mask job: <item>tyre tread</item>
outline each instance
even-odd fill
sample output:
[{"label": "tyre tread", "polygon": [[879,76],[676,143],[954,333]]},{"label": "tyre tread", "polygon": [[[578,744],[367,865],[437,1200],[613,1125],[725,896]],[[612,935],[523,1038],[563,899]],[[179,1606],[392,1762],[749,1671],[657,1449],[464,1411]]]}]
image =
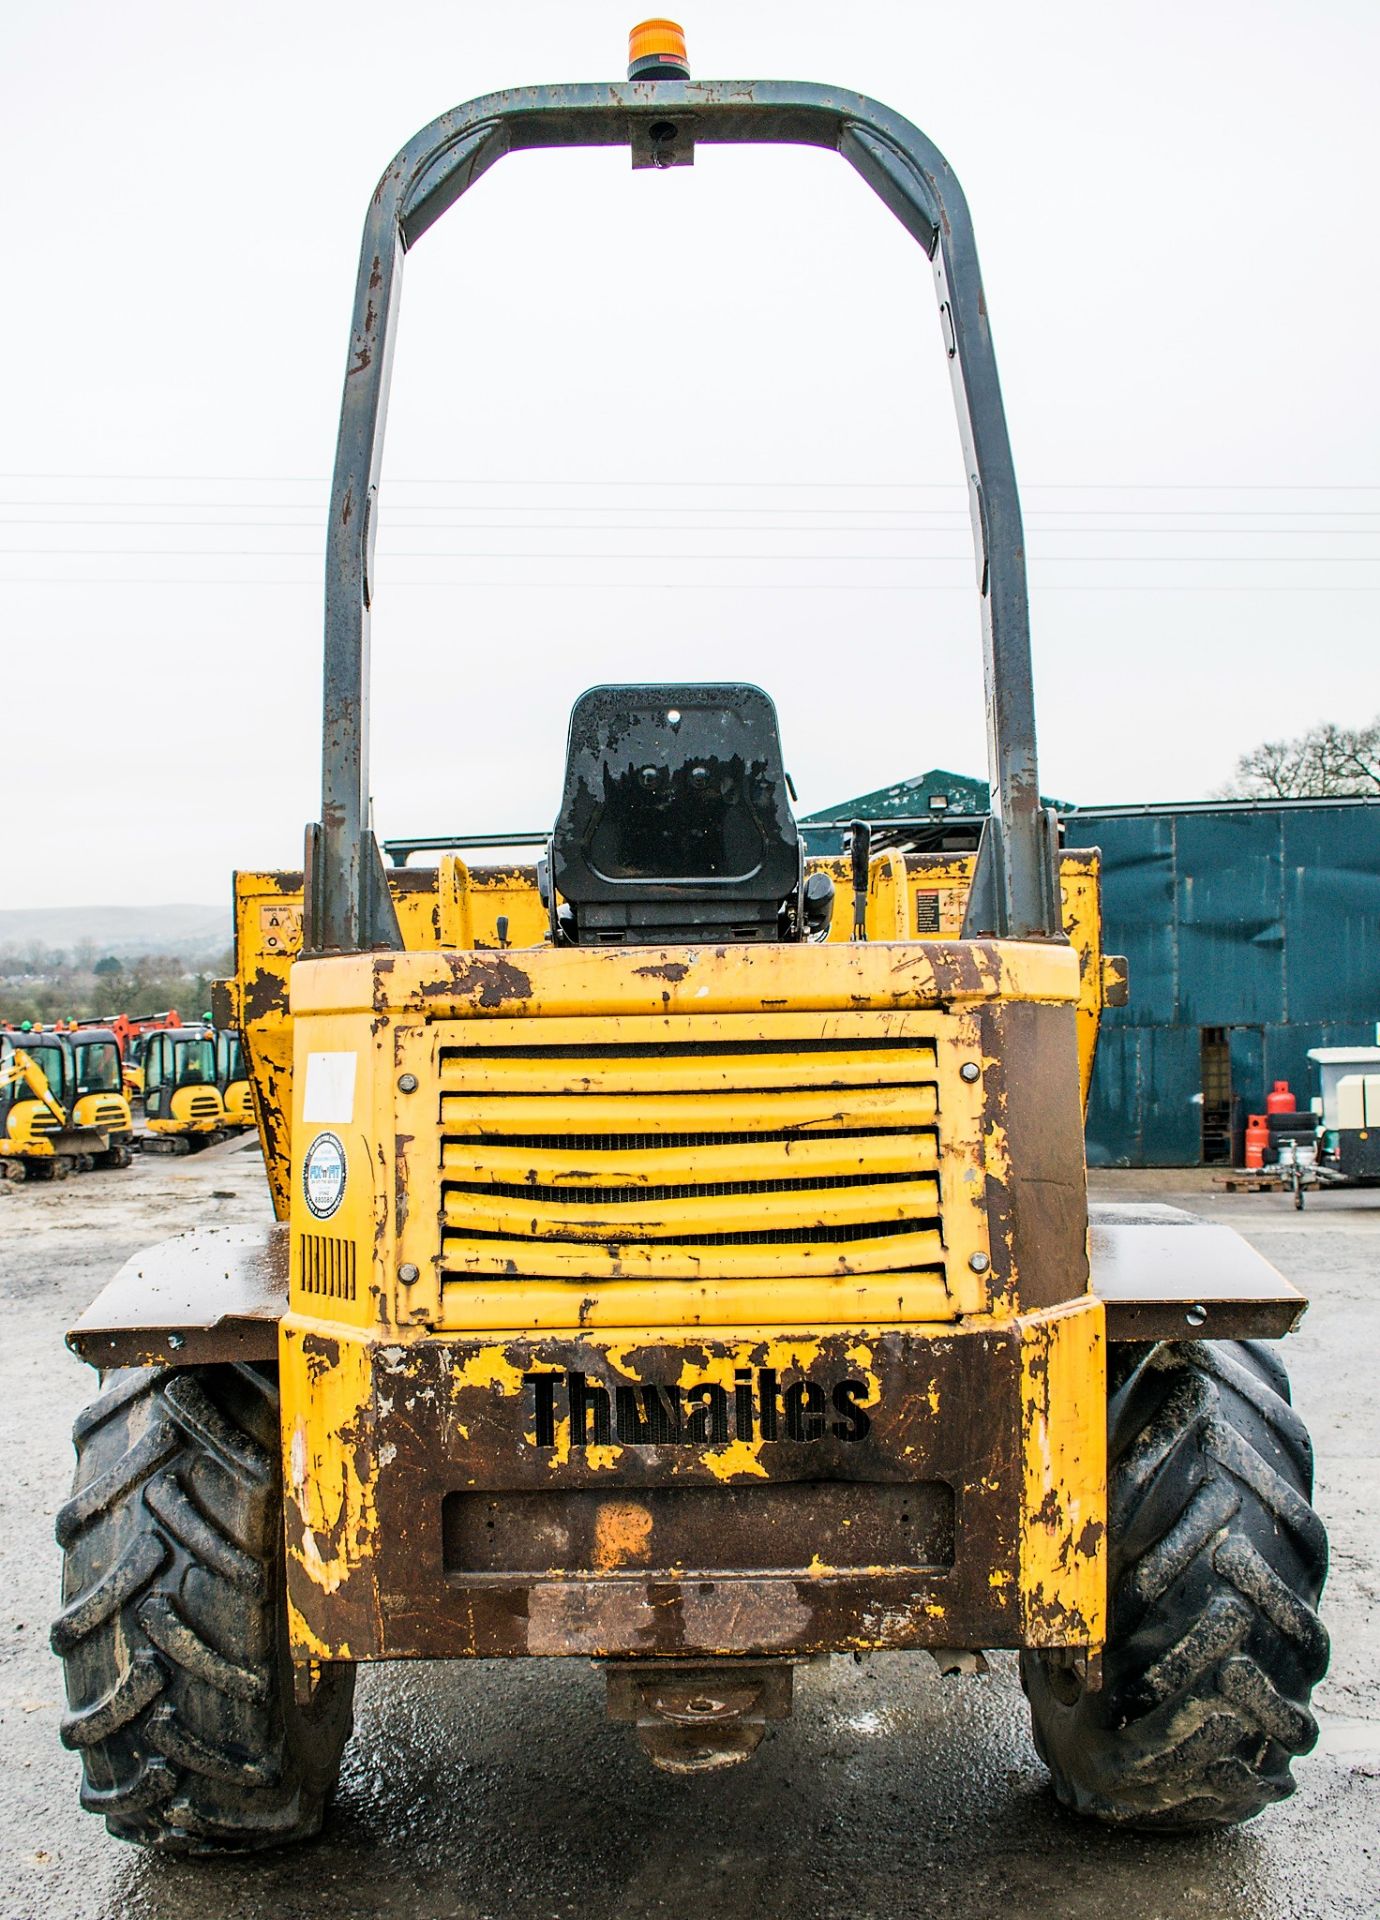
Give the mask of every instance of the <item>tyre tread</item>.
[{"label": "tyre tread", "polygon": [[74,1425],[78,1462],[73,1494],[58,1514],[57,1532],[65,1551],[63,1604],[50,1638],[66,1669],[68,1701],[60,1738],[83,1759],[82,1806],[103,1815],[113,1836],[168,1851],[221,1852],[280,1845],[318,1831],[349,1731],[353,1668],[328,1667],[310,1709],[295,1705],[287,1650],[280,1497],[272,1438],[277,1428],[276,1380],[265,1369],[225,1365],[193,1369],[132,1369],[114,1376]]},{"label": "tyre tread", "polygon": [[1328,1567],[1326,1533],[1311,1505],[1312,1447],[1278,1359],[1251,1342],[1194,1342],[1153,1348],[1128,1372],[1109,1401],[1110,1628],[1100,1692],[1057,1690],[1046,1655],[1027,1653],[1021,1663],[1040,1752],[1063,1804],[1106,1821],[1155,1829],[1219,1828],[1247,1819],[1294,1790],[1290,1764],[1318,1739],[1308,1694],[1327,1667],[1328,1636],[1316,1609]]}]

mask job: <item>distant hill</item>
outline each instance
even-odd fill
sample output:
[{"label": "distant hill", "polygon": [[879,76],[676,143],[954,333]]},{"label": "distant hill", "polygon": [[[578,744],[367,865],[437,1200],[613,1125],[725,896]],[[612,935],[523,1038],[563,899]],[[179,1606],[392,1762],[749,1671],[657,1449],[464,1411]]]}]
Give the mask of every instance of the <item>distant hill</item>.
[{"label": "distant hill", "polygon": [[230,944],[232,933],[229,909],[198,904],[143,905],[104,905],[0,910],[0,948],[23,949],[36,944],[70,953],[84,942],[90,942],[100,955],[112,954],[120,958],[149,953],[176,953],[189,959],[210,958],[223,952]]}]

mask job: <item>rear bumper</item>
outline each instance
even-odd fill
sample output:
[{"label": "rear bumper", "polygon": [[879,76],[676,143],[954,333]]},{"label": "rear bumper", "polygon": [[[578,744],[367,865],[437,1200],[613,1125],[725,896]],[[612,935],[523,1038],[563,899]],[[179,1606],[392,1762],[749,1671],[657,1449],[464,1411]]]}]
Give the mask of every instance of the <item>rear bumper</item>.
[{"label": "rear bumper", "polygon": [[1091,1296],[1038,1314],[944,1326],[846,1330],[815,1337],[732,1333],[427,1337],[391,1347],[291,1314],[280,1329],[290,1614],[297,1657],[354,1658],[544,1655],[780,1655],[887,1647],[1100,1646],[1105,1618],[1105,1348],[1103,1305]]}]

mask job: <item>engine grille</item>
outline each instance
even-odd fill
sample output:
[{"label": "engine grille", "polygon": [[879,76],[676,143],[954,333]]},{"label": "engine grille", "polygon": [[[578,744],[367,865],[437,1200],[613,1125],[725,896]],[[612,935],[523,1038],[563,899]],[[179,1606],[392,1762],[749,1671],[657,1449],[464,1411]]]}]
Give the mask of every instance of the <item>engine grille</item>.
[{"label": "engine grille", "polygon": [[447,1281],[517,1276],[580,1283],[604,1277],[674,1279],[942,1273],[937,1055],[932,1039],[855,1036],[840,1039],[648,1042],[605,1046],[531,1045],[441,1048],[442,1274]]},{"label": "engine grille", "polygon": [[298,1238],[299,1268],[298,1283],[302,1292],[331,1299],[353,1302],[356,1297],[356,1248],[353,1241],[338,1237],[304,1233]]}]

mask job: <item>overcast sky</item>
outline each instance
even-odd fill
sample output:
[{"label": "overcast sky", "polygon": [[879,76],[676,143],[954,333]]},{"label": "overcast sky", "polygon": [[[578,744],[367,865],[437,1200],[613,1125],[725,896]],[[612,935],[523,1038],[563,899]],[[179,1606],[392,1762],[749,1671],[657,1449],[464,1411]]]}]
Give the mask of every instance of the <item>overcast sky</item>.
[{"label": "overcast sky", "polygon": [[[929,768],[984,771],[979,629],[956,433],[927,262],[851,169],[827,152],[707,148],[690,170],[632,173],[626,152],[506,158],[409,256],[386,459],[374,624],[374,791],[381,834],[544,827],[555,814],[569,704],[596,680],[747,677],[774,694],[803,811]],[[0,574],[7,583],[3,904],[225,899],[233,866],[299,864],[303,823],[318,812],[321,550],[360,227],[374,180],[414,129],[459,100],[506,84],[621,78],[635,6],[598,0],[172,3],[47,0],[9,14],[0,131],[12,240],[0,329],[6,367]],[[1201,797],[1223,784],[1244,748],[1323,718],[1357,722],[1380,710],[1380,439],[1376,374],[1379,9],[1374,0],[1045,0],[944,7],[882,0],[696,0],[682,12],[697,77],[789,77],[857,86],[913,117],[951,159],[972,205],[1028,528],[1043,788],[1084,803]]]}]

